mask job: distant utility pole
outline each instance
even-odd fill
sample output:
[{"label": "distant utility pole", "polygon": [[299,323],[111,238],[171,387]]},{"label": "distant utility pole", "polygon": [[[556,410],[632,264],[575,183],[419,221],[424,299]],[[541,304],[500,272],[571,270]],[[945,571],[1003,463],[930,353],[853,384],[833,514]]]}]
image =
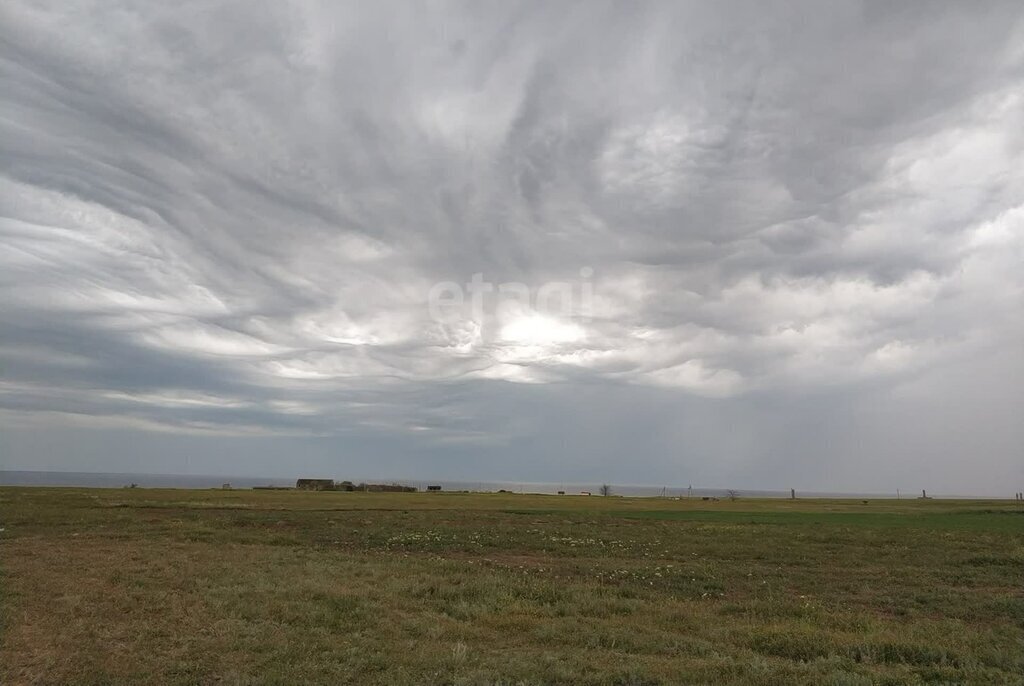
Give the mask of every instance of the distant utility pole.
[{"label": "distant utility pole", "polygon": [[796,499],[795,490],[796,489],[791,488],[791,499]]},{"label": "distant utility pole", "polygon": [[900,489],[897,488],[897,499],[900,500],[901,498]]},{"label": "distant utility pole", "polygon": [[692,485],[691,483],[688,487],[688,492],[687,496],[688,498],[692,498]]}]

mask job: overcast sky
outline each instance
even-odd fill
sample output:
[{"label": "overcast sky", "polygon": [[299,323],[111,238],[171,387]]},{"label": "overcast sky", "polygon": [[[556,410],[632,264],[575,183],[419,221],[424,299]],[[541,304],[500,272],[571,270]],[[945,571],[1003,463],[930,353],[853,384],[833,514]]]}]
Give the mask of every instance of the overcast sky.
[{"label": "overcast sky", "polygon": [[[602,482],[726,487],[1010,494],[1024,488],[1024,36],[1021,3],[541,3],[25,2],[0,8],[0,464],[3,468],[330,477]],[[474,305],[467,286],[475,274],[488,284],[519,283],[516,299],[494,290]],[[444,307],[430,307],[444,281]]]}]

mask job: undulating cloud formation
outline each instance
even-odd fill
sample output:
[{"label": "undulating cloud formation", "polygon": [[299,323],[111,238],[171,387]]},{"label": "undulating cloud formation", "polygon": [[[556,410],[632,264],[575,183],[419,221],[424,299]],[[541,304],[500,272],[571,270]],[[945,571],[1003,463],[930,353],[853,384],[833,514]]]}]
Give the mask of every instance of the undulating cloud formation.
[{"label": "undulating cloud formation", "polygon": [[44,3],[4,2],[0,24],[0,290],[0,467],[31,469],[446,477],[888,490],[927,487],[948,492],[1013,493],[1024,481],[1024,390],[1024,12],[1019,3],[460,3]]}]

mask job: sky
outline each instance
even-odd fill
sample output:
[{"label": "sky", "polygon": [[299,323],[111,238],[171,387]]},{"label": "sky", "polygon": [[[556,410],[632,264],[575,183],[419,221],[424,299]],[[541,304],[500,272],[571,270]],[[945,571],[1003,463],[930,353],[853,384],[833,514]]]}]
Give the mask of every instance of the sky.
[{"label": "sky", "polygon": [[294,476],[550,481],[879,492],[910,490],[1007,496],[1024,488],[1024,34],[1021,3],[694,2],[584,3],[50,2],[24,1],[0,9],[0,469]]}]

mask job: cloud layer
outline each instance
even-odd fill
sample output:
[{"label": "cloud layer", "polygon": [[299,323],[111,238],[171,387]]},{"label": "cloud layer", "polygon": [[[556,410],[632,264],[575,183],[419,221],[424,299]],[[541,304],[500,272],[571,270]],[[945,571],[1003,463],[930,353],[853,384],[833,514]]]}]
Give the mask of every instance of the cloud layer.
[{"label": "cloud layer", "polygon": [[[427,7],[248,2],[186,5],[7,2],[0,27],[0,71],[5,85],[0,120],[0,412],[9,431],[24,434],[7,448],[12,466],[31,467],[40,431],[139,432],[150,442],[186,433],[209,438],[200,454],[220,453],[224,437],[323,442],[314,464],[337,451],[365,471],[384,449],[392,471],[473,471],[472,476],[540,479],[613,472],[619,479],[798,477],[814,464],[816,485],[882,487],[853,477],[852,461],[877,459],[878,482],[937,459],[944,487],[996,488],[1004,478],[1020,478],[1021,431],[978,407],[1019,403],[1024,299],[1024,14],[1014,2],[940,6],[836,3],[825,12],[806,3],[777,6],[468,3]],[[473,275],[529,289],[529,303],[489,294],[480,311],[465,304],[433,317],[427,300],[438,282],[467,284]],[[566,307],[534,311],[541,288],[560,281],[573,291]],[[958,435],[976,436],[971,456],[933,427],[953,412]],[[970,460],[982,460],[990,476],[966,482]],[[53,463],[66,469],[82,465],[69,453]],[[239,454],[220,468],[249,469]]]}]

